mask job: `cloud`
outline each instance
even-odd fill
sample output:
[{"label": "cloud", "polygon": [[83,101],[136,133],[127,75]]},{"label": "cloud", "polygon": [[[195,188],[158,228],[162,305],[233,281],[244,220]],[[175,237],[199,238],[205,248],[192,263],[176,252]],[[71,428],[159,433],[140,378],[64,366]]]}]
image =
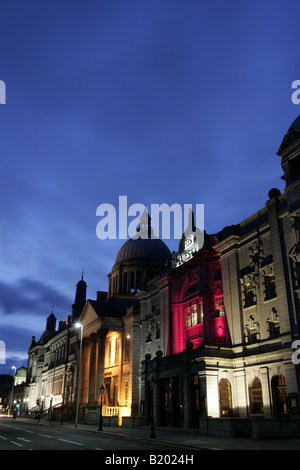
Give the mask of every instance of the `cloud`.
[{"label": "cloud", "polygon": [[2,366],[0,370],[7,371],[14,363],[17,367],[27,360],[27,352],[32,336],[40,337],[46,326],[46,319],[51,312],[53,304],[55,306],[54,313],[58,320],[66,320],[66,315],[71,312],[70,299],[62,293],[55,287],[35,279],[28,279],[22,278],[14,283],[0,281],[0,339],[5,346],[5,362],[6,366]]},{"label": "cloud", "polygon": [[53,287],[45,284],[37,280],[22,278],[13,285],[0,281],[0,311],[4,314],[19,314],[24,313],[34,315],[46,315],[54,304],[59,309],[64,310],[70,303],[70,299]]}]

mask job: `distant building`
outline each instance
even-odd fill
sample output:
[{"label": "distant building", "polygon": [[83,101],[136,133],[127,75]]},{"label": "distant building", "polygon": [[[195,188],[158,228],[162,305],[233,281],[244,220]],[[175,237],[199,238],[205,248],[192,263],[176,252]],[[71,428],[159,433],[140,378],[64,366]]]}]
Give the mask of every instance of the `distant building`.
[{"label": "distant building", "polygon": [[7,412],[9,409],[11,402],[11,398],[13,382],[13,376],[12,376],[8,374],[0,374],[0,413]]}]

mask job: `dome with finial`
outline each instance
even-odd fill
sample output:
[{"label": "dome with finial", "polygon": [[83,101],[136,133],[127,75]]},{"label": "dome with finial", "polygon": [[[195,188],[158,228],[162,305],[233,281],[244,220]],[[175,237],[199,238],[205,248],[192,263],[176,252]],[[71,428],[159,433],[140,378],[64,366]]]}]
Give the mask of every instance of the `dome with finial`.
[{"label": "dome with finial", "polygon": [[146,259],[163,261],[165,262],[169,260],[171,255],[170,250],[164,242],[154,235],[153,230],[151,227],[151,218],[145,206],[144,212],[141,214],[139,228],[138,226],[136,235],[125,242],[119,251],[115,260],[115,264],[121,263],[129,260],[140,259]]},{"label": "dome with finial", "polygon": [[145,205],[144,211],[141,215],[140,220],[135,236],[127,240],[120,249],[116,257],[114,265],[111,272],[108,276],[109,280],[109,297],[116,296],[124,296],[133,295],[144,288],[146,282],[165,271],[166,267],[170,265],[171,259],[171,252],[164,242],[154,235],[151,225],[151,218]]}]

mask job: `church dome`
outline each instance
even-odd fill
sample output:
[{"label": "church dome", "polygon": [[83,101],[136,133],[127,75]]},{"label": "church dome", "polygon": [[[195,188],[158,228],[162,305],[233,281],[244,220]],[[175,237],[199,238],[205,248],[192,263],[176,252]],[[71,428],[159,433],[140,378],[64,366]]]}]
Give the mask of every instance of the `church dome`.
[{"label": "church dome", "polygon": [[131,260],[138,259],[146,259],[153,260],[166,261],[170,259],[171,254],[169,249],[163,241],[157,238],[136,238],[134,239],[130,239],[126,241],[119,251],[116,258],[115,263],[119,263]]},{"label": "church dome", "polygon": [[115,264],[132,260],[140,259],[157,261],[161,261],[165,262],[171,258],[171,254],[169,249],[164,242],[155,236],[151,227],[151,218],[147,211],[146,207],[140,218],[140,224],[134,237],[126,241],[119,251],[115,260]]},{"label": "church dome", "polygon": [[143,289],[147,281],[164,272],[171,261],[171,252],[165,243],[154,235],[151,226],[151,219],[146,209],[140,218],[140,223],[135,236],[127,240],[120,249],[116,257],[114,265],[111,272],[108,276],[109,280],[109,298],[118,295],[133,295]]}]

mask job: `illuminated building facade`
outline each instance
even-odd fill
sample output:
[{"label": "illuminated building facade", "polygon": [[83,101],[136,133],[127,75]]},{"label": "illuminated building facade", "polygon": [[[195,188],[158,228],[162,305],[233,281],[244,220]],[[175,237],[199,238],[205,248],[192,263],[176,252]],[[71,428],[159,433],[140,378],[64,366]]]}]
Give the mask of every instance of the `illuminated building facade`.
[{"label": "illuminated building facade", "polygon": [[[141,345],[141,360],[142,366],[141,396],[144,402],[146,422],[151,418],[149,381],[155,382],[154,403],[154,412],[157,424],[173,426],[198,427],[202,422],[207,431],[212,418],[232,417],[299,418],[298,399],[300,385],[299,368],[292,362],[293,342],[299,338],[300,320],[300,236],[300,117],[291,126],[279,149],[286,187],[282,195],[278,189],[269,190],[269,198],[264,208],[237,225],[225,228],[214,236],[205,235],[203,248],[193,253],[192,259],[185,255],[185,244],[180,244],[179,251],[173,258],[173,267],[167,271],[165,276],[148,284],[146,291],[140,293],[142,330]],[[239,432],[249,433],[247,427]]]},{"label": "illuminated building facade", "polygon": [[[78,283],[71,316],[56,332],[54,315],[48,318],[45,332],[37,343],[33,340],[28,353],[28,388],[31,408],[44,398],[47,409],[57,403],[75,403],[78,375],[81,418],[90,421],[98,416],[101,385],[105,387],[103,399],[103,416],[118,417],[119,425],[123,418],[138,417],[148,424],[153,412],[157,425],[208,429],[211,419],[239,418],[246,434],[251,417],[278,418],[299,418],[298,401],[300,385],[299,368],[292,360],[294,340],[299,339],[300,319],[300,117],[291,125],[278,150],[286,184],[283,195],[276,189],[271,189],[264,207],[237,225],[227,227],[212,236],[195,228],[192,216],[179,244],[178,253],[171,253],[165,244],[156,237],[147,238],[141,235],[152,233],[150,219],[146,211],[141,218],[138,237],[126,241],[119,251],[108,279],[108,292],[98,292],[96,300],[86,299],[86,285],[83,279]],[[75,326],[77,320],[83,325],[82,360],[79,372],[80,331]]]}]

